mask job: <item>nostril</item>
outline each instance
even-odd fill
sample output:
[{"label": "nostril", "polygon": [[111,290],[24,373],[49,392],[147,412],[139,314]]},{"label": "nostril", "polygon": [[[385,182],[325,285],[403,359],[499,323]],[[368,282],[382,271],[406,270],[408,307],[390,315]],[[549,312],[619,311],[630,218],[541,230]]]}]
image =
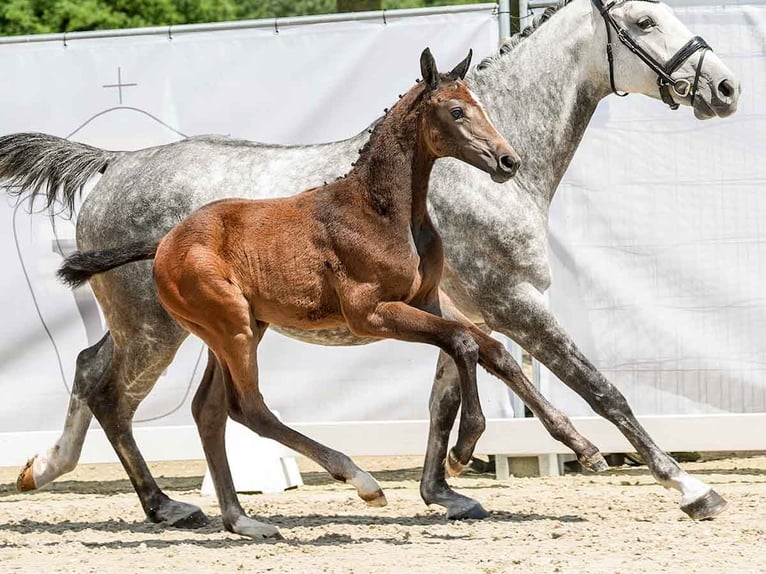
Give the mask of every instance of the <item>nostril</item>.
[{"label": "nostril", "polygon": [[510,155],[504,155],[500,157],[500,165],[508,171],[515,171],[518,166],[518,162],[513,159]]},{"label": "nostril", "polygon": [[724,97],[729,98],[733,96],[735,92],[735,87],[728,79],[724,79],[719,83],[718,88],[719,93]]}]

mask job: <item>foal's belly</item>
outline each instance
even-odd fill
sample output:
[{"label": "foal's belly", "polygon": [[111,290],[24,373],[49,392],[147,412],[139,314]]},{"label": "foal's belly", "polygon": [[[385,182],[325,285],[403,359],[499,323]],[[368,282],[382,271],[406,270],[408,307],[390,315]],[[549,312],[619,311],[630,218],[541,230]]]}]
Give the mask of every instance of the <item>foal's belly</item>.
[{"label": "foal's belly", "polygon": [[354,335],[347,327],[343,326],[335,328],[312,330],[299,329],[274,325],[271,327],[278,332],[293,339],[313,344],[328,346],[351,346],[362,345],[378,341],[379,339]]}]

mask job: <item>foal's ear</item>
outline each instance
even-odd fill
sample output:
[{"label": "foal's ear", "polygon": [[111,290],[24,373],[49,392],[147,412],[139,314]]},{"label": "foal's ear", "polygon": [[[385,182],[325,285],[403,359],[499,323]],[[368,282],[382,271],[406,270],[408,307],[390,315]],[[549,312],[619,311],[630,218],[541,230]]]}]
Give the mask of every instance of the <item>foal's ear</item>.
[{"label": "foal's ear", "polygon": [[458,64],[448,75],[451,77],[463,80],[469,68],[471,62],[472,56],[472,49],[469,49],[468,54],[465,59]]},{"label": "foal's ear", "polygon": [[438,86],[440,79],[436,64],[429,48],[425,48],[421,55],[420,60],[421,72],[423,79],[432,90]]}]

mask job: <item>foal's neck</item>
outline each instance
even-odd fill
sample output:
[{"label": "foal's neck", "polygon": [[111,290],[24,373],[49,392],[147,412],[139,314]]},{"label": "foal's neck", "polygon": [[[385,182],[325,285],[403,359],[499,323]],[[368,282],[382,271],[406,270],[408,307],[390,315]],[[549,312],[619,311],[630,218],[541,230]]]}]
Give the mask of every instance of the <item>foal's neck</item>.
[{"label": "foal's neck", "polygon": [[380,217],[390,220],[392,224],[407,224],[417,233],[427,211],[426,202],[430,174],[436,157],[424,142],[421,113],[425,105],[424,87],[419,85],[409,91],[387,114],[376,127],[349,177],[358,182],[359,192]]}]

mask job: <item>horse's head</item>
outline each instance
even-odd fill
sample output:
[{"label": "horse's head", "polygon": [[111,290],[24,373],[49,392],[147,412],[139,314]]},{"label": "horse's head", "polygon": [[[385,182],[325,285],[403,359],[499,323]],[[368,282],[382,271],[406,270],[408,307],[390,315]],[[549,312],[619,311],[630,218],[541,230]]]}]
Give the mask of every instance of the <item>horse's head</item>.
[{"label": "horse's head", "polygon": [[517,153],[491,123],[484,109],[463,81],[470,64],[472,52],[448,74],[440,74],[430,50],[426,47],[421,56],[421,71],[425,87],[424,110],[420,117],[419,131],[429,149],[438,157],[454,157],[490,174],[493,180],[499,183],[509,180],[518,170],[520,159]]},{"label": "horse's head", "polygon": [[666,4],[653,0],[591,0],[594,20],[605,45],[611,45],[612,62],[608,63],[608,56],[601,56],[603,62],[610,66],[610,88],[616,92],[640,93],[656,98],[660,98],[673,108],[679,105],[692,106],[697,118],[726,117],[736,111],[740,88],[735,76],[702,39],[694,36]]}]

